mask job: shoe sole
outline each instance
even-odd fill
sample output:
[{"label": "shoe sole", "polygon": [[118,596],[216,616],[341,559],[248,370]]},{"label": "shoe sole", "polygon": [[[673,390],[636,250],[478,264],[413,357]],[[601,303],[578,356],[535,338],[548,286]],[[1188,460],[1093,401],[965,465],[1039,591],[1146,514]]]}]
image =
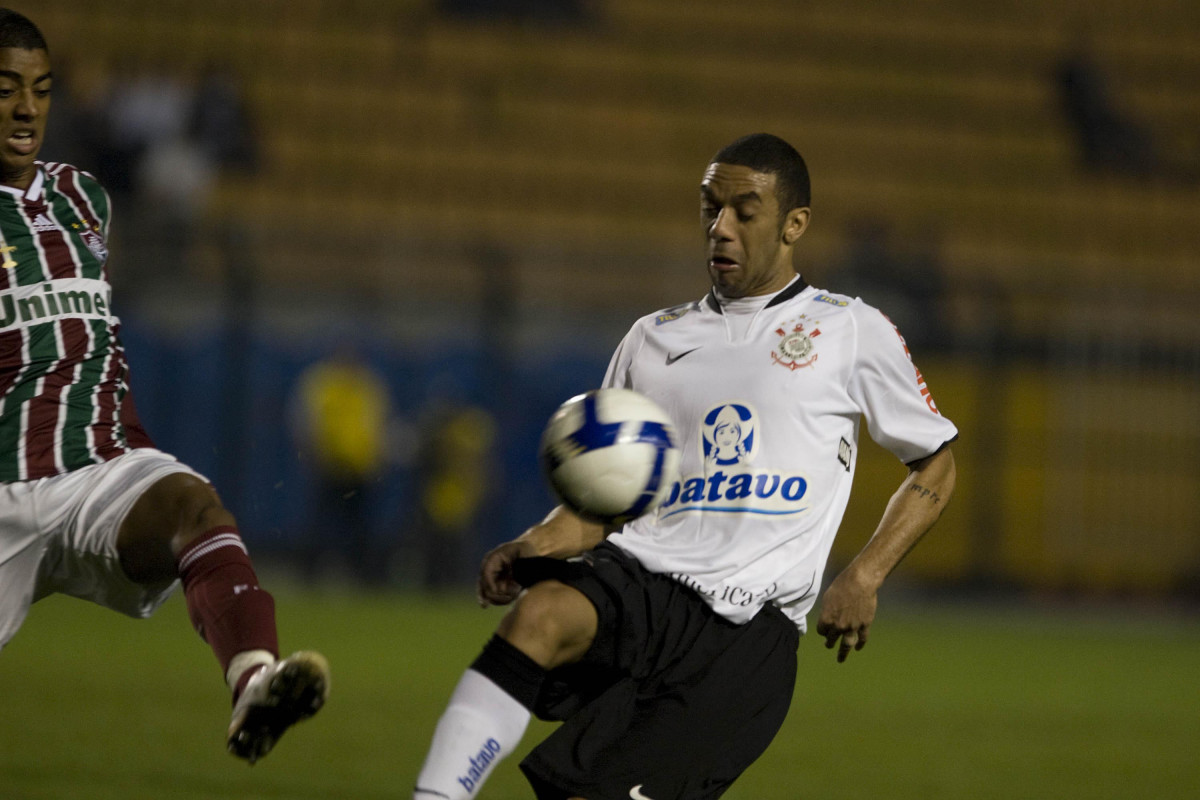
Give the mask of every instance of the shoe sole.
[{"label": "shoe sole", "polygon": [[285,731],[293,725],[316,714],[324,704],[329,691],[329,666],[324,656],[313,651],[303,651],[291,655],[274,668],[276,672],[271,678],[265,697],[261,702],[249,705],[231,722],[227,742],[229,751],[236,756],[248,760],[251,764],[268,753]]}]

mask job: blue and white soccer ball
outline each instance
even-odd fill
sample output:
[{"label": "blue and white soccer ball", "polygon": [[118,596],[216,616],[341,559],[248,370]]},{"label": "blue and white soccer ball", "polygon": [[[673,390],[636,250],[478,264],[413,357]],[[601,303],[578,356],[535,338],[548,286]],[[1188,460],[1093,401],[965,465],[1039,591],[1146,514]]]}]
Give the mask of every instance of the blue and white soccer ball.
[{"label": "blue and white soccer ball", "polygon": [[610,388],[590,391],[567,400],[550,418],[541,438],[540,457],[544,472],[555,493],[564,504],[585,519],[610,525],[620,525],[654,509],[663,501],[678,477],[680,454],[676,433],[668,414],[652,400],[632,390]]}]

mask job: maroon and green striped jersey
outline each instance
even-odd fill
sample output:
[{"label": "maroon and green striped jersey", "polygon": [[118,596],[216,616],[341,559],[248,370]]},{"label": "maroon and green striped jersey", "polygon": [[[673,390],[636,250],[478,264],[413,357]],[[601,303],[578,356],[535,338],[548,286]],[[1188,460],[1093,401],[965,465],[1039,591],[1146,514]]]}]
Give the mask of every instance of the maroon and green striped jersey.
[{"label": "maroon and green striped jersey", "polygon": [[118,338],[119,320],[111,310],[111,291],[106,267],[110,212],[108,194],[91,175],[66,164],[40,163],[37,177],[26,191],[0,185],[0,431],[0,482],[24,481],[60,474],[113,458],[134,448],[151,444],[138,423],[129,392],[127,362]]}]

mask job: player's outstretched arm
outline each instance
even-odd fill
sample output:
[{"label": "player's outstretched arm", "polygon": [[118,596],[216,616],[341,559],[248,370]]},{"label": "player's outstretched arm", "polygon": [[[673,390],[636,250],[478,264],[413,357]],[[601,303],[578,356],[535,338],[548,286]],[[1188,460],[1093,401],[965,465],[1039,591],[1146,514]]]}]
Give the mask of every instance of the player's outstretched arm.
[{"label": "player's outstretched arm", "polygon": [[878,590],[885,579],[937,520],[950,499],[955,483],[955,462],[950,448],[946,447],[935,454],[914,464],[909,474],[892,497],[874,534],[865,547],[833,581],[824,594],[816,633],[826,638],[826,648],[838,647],[838,662],[844,661],[852,649],[859,650],[866,644],[870,627],[876,612]]},{"label": "player's outstretched arm", "polygon": [[498,546],[486,554],[481,565],[477,594],[481,606],[504,605],[516,599],[522,588],[513,577],[512,565],[517,559],[535,557],[569,558],[593,548],[604,539],[606,532],[602,525],[584,520],[563,506],[557,506],[544,520],[528,529],[516,539]]}]

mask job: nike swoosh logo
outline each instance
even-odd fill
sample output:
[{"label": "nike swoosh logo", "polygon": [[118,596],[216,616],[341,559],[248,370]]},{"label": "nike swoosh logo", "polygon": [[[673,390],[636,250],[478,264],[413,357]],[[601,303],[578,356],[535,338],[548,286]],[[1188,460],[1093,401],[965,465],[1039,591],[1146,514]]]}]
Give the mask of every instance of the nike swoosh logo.
[{"label": "nike swoosh logo", "polygon": [[677,361],[701,348],[703,346],[699,346],[675,355],[668,353],[666,356],[666,365],[671,365]]},{"label": "nike swoosh logo", "polygon": [[642,783],[630,789],[629,796],[635,800],[653,800],[640,791],[643,785]]}]

